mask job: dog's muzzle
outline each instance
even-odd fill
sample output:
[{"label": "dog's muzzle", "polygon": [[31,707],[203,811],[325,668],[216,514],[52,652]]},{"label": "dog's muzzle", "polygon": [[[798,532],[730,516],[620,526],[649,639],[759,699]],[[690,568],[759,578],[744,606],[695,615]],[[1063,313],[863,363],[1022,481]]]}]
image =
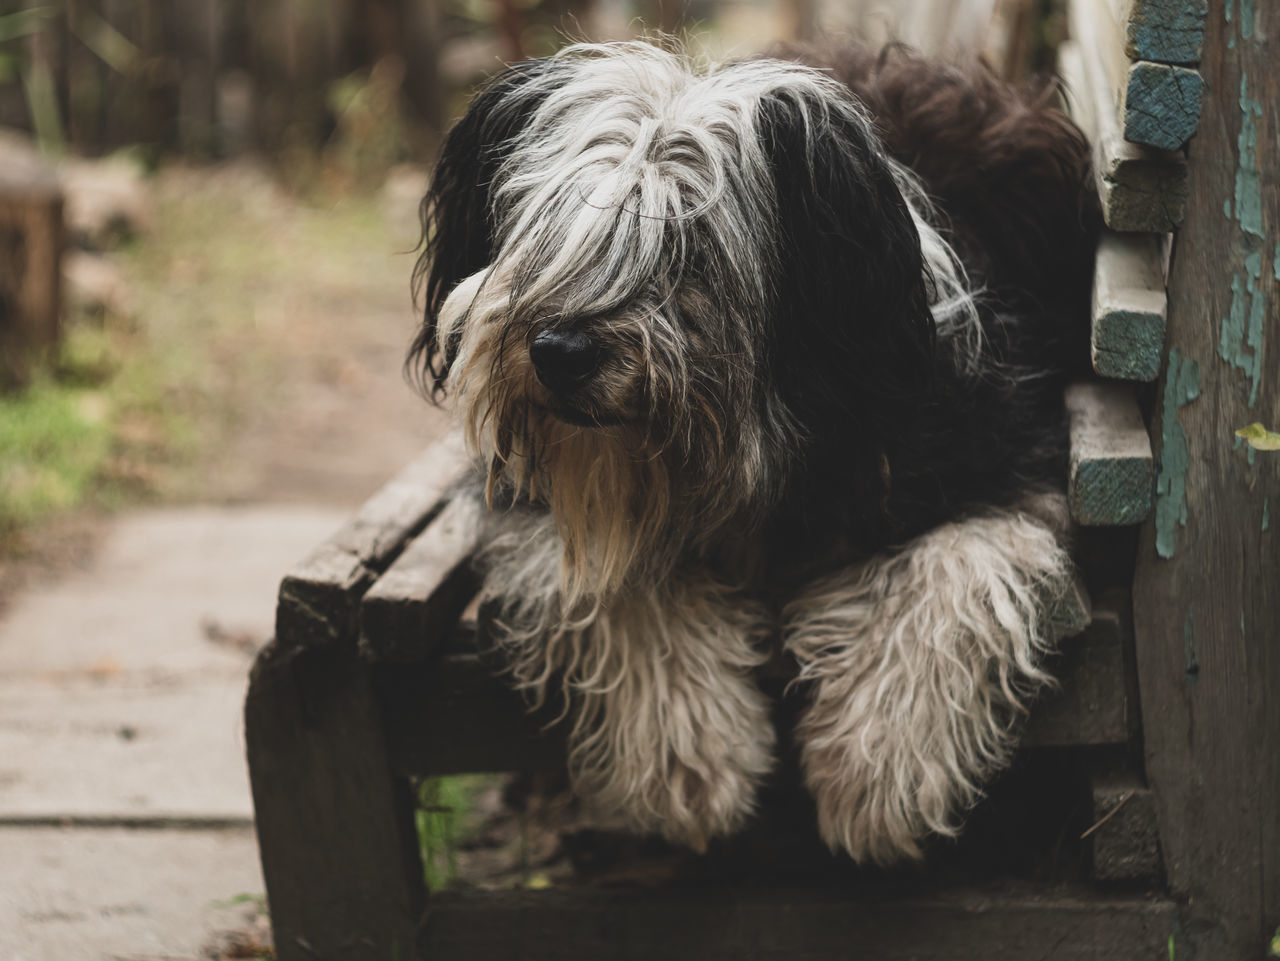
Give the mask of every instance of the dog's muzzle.
[{"label": "dog's muzzle", "polygon": [[596,371],[600,364],[602,351],[599,344],[583,333],[545,330],[535,336],[530,345],[530,356],[538,379],[546,388],[559,397],[564,397],[583,385]]}]

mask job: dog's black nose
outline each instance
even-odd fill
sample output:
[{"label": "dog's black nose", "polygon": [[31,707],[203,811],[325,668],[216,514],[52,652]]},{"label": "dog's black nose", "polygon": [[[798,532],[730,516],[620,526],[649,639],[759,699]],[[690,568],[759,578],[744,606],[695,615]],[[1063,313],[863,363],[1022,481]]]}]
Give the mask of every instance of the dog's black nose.
[{"label": "dog's black nose", "polygon": [[599,365],[601,352],[598,344],[584,333],[544,330],[534,337],[530,346],[530,354],[538,379],[550,390],[556,393],[565,393],[579,386],[595,372]]}]

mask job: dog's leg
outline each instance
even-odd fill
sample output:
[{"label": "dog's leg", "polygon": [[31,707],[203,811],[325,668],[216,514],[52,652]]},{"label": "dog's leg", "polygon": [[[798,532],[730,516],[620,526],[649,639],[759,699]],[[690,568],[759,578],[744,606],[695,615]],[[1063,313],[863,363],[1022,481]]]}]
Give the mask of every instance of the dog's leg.
[{"label": "dog's leg", "polygon": [[750,673],[764,658],[751,641],[763,633],[764,613],[716,583],[696,579],[633,593],[601,615],[584,640],[593,649],[593,677],[580,683],[580,702],[571,752],[571,769],[580,788],[603,806],[623,813],[635,826],[701,850],[708,839],[737,830],[754,809],[758,784],[770,768],[775,737],[767,698],[755,687]]},{"label": "dog's leg", "polygon": [[702,574],[673,578],[669,584],[630,588],[604,607],[565,614],[559,608],[554,525],[549,518],[529,518],[523,534],[504,535],[503,550],[491,556],[486,592],[496,604],[495,633],[507,650],[516,680],[538,700],[553,699],[562,684],[572,719],[570,769],[577,792],[604,811],[623,815],[637,830],[655,832],[700,850],[710,838],[737,830],[753,811],[759,783],[771,768],[775,737],[767,698],[755,687],[750,673],[765,657],[753,642],[768,631],[765,611]]},{"label": "dog's leg", "polygon": [[920,856],[920,840],[930,832],[954,836],[958,817],[980,797],[984,780],[1007,763],[1014,746],[1016,721],[1037,689],[1050,680],[1037,663],[1046,643],[1044,603],[1067,582],[1072,567],[1058,535],[1065,526],[1065,504],[1058,494],[1028,500],[1023,510],[1003,510],[944,525],[916,539],[896,553],[835,574],[812,585],[786,608],[786,644],[801,663],[801,679],[813,682],[812,702],[799,726],[805,779],[817,803],[820,831],[831,848],[843,847],[857,860],[885,863]]}]

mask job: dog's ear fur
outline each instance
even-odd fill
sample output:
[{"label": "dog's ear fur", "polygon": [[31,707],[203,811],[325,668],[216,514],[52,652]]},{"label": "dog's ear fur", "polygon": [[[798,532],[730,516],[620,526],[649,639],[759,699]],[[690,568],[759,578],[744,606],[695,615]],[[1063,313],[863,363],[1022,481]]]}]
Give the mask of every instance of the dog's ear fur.
[{"label": "dog's ear fur", "polygon": [[932,383],[935,335],[919,235],[883,148],[872,129],[852,103],[818,104],[793,91],[785,90],[763,99],[758,120],[763,146],[772,166],[777,200],[779,274],[772,348],[775,375],[784,396],[809,435],[842,434],[852,428],[858,437],[882,443],[909,426],[911,415],[927,398]]},{"label": "dog's ear fur", "polygon": [[515,65],[488,81],[477,93],[466,113],[447,135],[427,193],[421,203],[422,249],[413,274],[415,299],[422,296],[424,318],[406,359],[406,369],[417,383],[436,397],[441,395],[457,345],[442,350],[435,340],[439,310],[451,291],[461,281],[491,263],[495,254],[496,217],[492,201],[496,180],[510,144],[552,89],[547,81],[556,64],[549,60],[528,60]]}]

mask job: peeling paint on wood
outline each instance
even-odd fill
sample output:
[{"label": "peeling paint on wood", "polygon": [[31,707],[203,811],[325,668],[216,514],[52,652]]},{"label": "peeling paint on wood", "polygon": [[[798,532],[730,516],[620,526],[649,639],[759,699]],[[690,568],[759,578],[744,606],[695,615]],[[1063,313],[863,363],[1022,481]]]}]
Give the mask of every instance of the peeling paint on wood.
[{"label": "peeling paint on wood", "polygon": [[1239,272],[1234,273],[1231,288],[1232,296],[1229,311],[1222,321],[1218,352],[1221,358],[1242,371],[1250,381],[1249,407],[1255,406],[1261,380],[1264,327],[1267,305],[1266,295],[1260,283],[1262,272],[1262,253],[1254,252],[1245,256],[1245,274],[1243,281]]},{"label": "peeling paint on wood", "polygon": [[1175,555],[1177,544],[1177,528],[1187,522],[1186,477],[1189,464],[1189,448],[1187,436],[1177,417],[1178,410],[1199,396],[1199,367],[1195,360],[1183,357],[1175,347],[1169,350],[1161,423],[1162,448],[1156,479],[1156,549],[1159,556],[1168,560]]},{"label": "peeling paint on wood", "polygon": [[1262,220],[1262,206],[1259,169],[1257,117],[1262,117],[1262,104],[1248,96],[1248,75],[1241,73],[1239,104],[1242,115],[1241,129],[1237,139],[1237,147],[1239,155],[1235,183],[1234,205],[1236,218],[1244,231],[1258,237],[1263,237]]}]

